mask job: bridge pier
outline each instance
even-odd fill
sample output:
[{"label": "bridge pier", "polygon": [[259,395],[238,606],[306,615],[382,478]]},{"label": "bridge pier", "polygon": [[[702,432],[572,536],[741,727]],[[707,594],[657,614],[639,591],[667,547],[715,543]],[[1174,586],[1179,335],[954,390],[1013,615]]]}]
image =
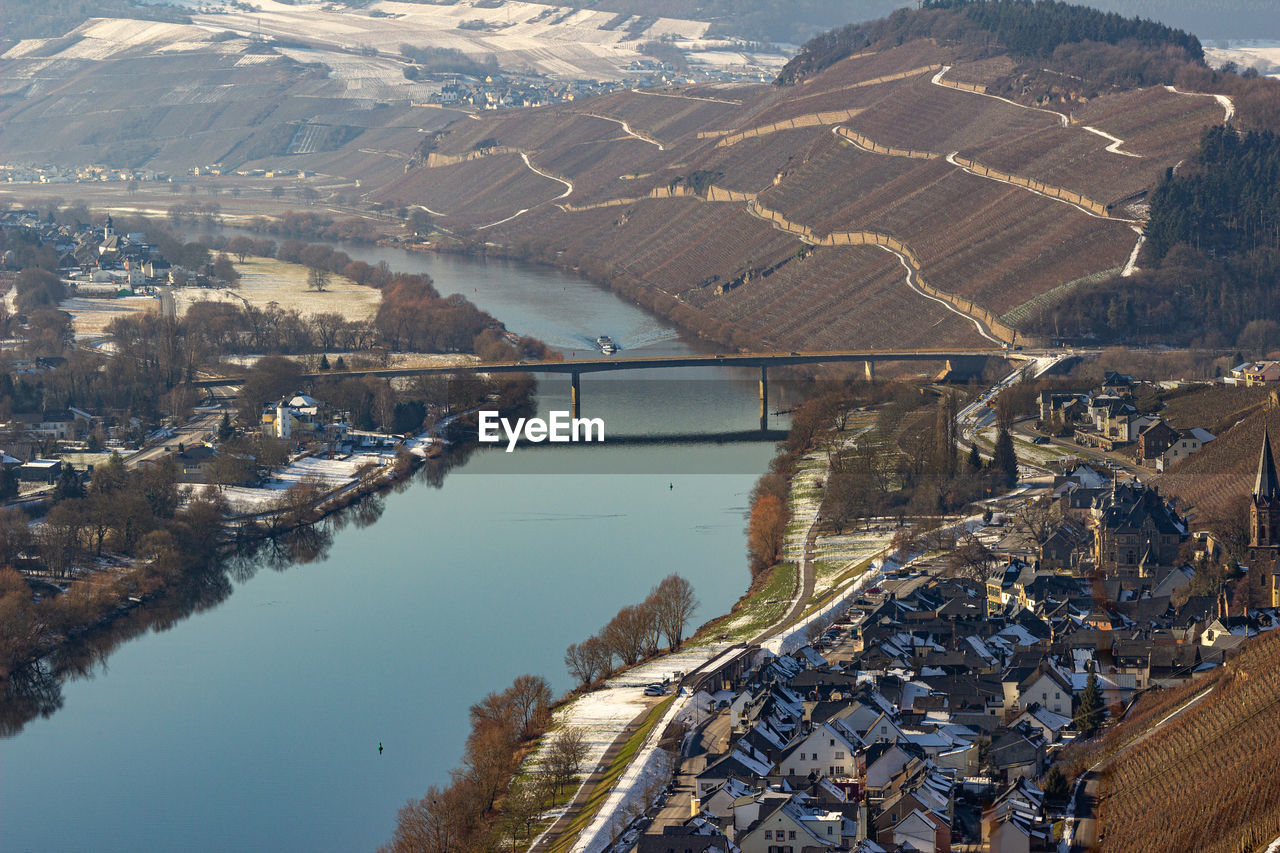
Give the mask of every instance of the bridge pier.
[{"label": "bridge pier", "polygon": [[874,383],[875,381],[874,361],[867,361],[864,363],[865,367],[865,378],[868,383]]},{"label": "bridge pier", "polygon": [[760,401],[760,414],[759,425],[762,432],[768,431],[768,389],[767,366],[762,364],[760,368],[759,393]]},{"label": "bridge pier", "polygon": [[576,418],[580,417],[580,374],[574,371],[571,375],[571,401],[572,417]]}]

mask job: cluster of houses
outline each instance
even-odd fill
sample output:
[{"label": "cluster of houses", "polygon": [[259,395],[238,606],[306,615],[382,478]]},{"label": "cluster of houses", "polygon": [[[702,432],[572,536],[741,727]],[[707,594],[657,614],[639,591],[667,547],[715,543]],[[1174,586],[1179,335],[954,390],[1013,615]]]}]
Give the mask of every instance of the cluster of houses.
[{"label": "cluster of houses", "polygon": [[1280,381],[1280,361],[1272,360],[1256,361],[1245,362],[1234,367],[1222,378],[1225,384],[1253,387],[1272,385]]},{"label": "cluster of houses", "polygon": [[0,213],[0,227],[21,229],[36,236],[42,244],[55,246],[59,274],[79,295],[116,296],[142,292],[152,285],[175,283],[200,283],[202,271],[186,270],[172,264],[139,232],[117,233],[110,215],[102,228],[60,224],[44,218],[35,210],[8,210]]},{"label": "cluster of houses", "polygon": [[35,165],[31,164],[7,163],[0,165],[0,180],[12,183],[33,183],[54,184],[96,182],[167,181],[173,179],[170,174],[153,170],[109,167],[103,165],[63,166],[52,164]]},{"label": "cluster of houses", "polygon": [[744,80],[763,82],[771,77],[763,72],[741,73],[729,69],[696,67],[688,71],[677,71],[671,62],[642,57],[628,64],[623,70],[625,77],[620,80],[594,80],[590,79],[554,80],[533,76],[514,76],[495,73],[481,77],[455,73],[436,75],[423,72],[418,79],[440,78],[443,82],[440,90],[431,96],[430,102],[444,106],[465,106],[481,109],[501,109],[543,106],[549,104],[568,102],[627,89],[662,87],[701,82],[734,82]]},{"label": "cluster of houses", "polygon": [[1142,413],[1134,403],[1134,392],[1138,383],[1129,375],[1109,371],[1099,387],[1089,391],[1042,391],[1039,402],[1040,428],[1060,432],[1070,431],[1076,443],[1109,451],[1127,447],[1132,449],[1136,463],[1161,471],[1201,449],[1216,437],[1201,427],[1177,428],[1158,415]]},{"label": "cluster of houses", "polygon": [[1059,849],[1067,803],[1061,792],[1047,797],[1041,786],[1059,751],[1078,735],[1076,717],[1085,690],[1097,689],[1108,709],[1122,708],[1146,688],[1176,685],[1222,662],[1245,638],[1275,627],[1280,616],[1280,581],[1273,566],[1280,543],[1280,483],[1267,441],[1263,444],[1251,506],[1251,542],[1258,569],[1272,572],[1270,607],[1251,608],[1222,595],[1191,595],[1194,569],[1180,559],[1189,529],[1154,487],[1111,479],[1083,466],[1055,478],[1040,499],[1052,506],[1058,530],[1031,542],[994,524],[983,531],[993,557],[985,579],[932,570],[926,560],[915,583],[869,588],[819,642],[778,657],[753,646],[697,684],[694,705],[719,710],[721,736],[710,723],[697,737],[707,752],[687,748],[681,770],[691,790],[687,815],[663,810],[638,839],[638,853],[717,850],[726,853],[906,853],[947,853],[960,850],[1026,853]]},{"label": "cluster of houses", "polygon": [[95,164],[79,166],[61,166],[54,164],[0,163],[0,181],[11,183],[39,183],[48,184],[112,182],[116,183],[149,182],[172,183],[190,183],[198,176],[217,176],[233,174],[245,177],[313,177],[316,173],[311,170],[293,168],[269,169],[244,169],[232,171],[219,164],[192,166],[184,173],[173,173],[144,169],[118,168]]},{"label": "cluster of houses", "polygon": [[566,102],[620,90],[627,87],[623,81],[574,80],[560,81],[509,78],[495,73],[482,78],[458,74],[450,75],[439,91],[431,96],[431,102],[445,106],[468,106],[480,109],[500,109],[543,106],[549,104]]}]

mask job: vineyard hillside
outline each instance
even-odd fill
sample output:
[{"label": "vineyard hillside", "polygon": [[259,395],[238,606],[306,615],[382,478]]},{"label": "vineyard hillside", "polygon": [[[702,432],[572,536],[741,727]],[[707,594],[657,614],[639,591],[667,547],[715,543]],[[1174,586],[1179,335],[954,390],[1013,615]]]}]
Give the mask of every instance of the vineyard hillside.
[{"label": "vineyard hillside", "polygon": [[1106,765],[1102,779],[1098,812],[1103,853],[1167,853],[1174,850],[1202,853],[1261,853],[1280,833],[1280,741],[1275,732],[1280,713],[1280,632],[1271,631],[1245,643],[1223,668],[1205,677],[1211,692],[1144,738],[1135,737],[1152,722],[1139,703],[1133,723],[1122,723],[1107,739],[1133,742]]},{"label": "vineyard hillside", "polygon": [[[1181,500],[1196,522],[1211,523],[1230,520],[1240,500],[1249,494],[1252,488],[1264,429],[1269,429],[1274,447],[1280,426],[1273,417],[1268,418],[1266,389],[1246,389],[1255,393],[1222,400],[1223,406],[1204,413],[1211,420],[1217,417],[1219,433],[1213,441],[1169,470],[1156,481],[1163,492]],[[1206,421],[1197,419],[1212,431],[1215,427]],[[1184,418],[1183,423],[1194,424],[1191,418]]]},{"label": "vineyard hillside", "polygon": [[1058,100],[1005,98],[1014,60],[931,37],[873,43],[787,85],[733,84],[619,92],[543,108],[472,115],[426,136],[404,172],[369,194],[377,202],[427,207],[441,227],[470,244],[572,268],[726,346],[785,348],[1035,343],[1017,329],[1032,307],[1063,298],[1080,282],[1131,271],[1145,211],[1143,196],[1170,168],[1195,156],[1203,130],[1225,118],[1219,100],[1153,85]]}]

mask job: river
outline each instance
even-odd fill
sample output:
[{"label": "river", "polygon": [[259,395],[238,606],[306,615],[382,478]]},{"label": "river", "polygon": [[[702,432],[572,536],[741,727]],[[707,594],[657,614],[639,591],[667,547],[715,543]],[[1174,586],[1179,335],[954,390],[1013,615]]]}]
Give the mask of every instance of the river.
[{"label": "river", "polygon": [[[746,587],[744,515],[749,490],[773,453],[772,443],[738,439],[656,444],[635,443],[477,451],[435,484],[422,476],[364,508],[361,522],[330,525],[307,563],[262,560],[234,575],[212,606],[124,642],[89,674],[63,684],[61,708],[0,743],[0,851],[369,851],[390,838],[397,808],[446,778],[459,759],[469,704],[526,671],[546,675],[558,693],[571,686],[561,659],[566,646],[595,632],[620,606],[640,601],[658,579],[676,570],[692,581],[702,602],[696,624],[726,611]],[[432,275],[442,293],[460,292],[522,334],[535,335],[571,355],[586,350],[597,334],[610,334],[627,354],[679,354],[692,350],[668,325],[583,280],[514,263],[344,247],[354,257]],[[748,373],[698,368],[640,376],[586,375],[582,384],[584,414],[605,418],[607,436],[740,433],[757,427],[755,379]],[[540,385],[539,409],[567,407],[567,380]]]}]

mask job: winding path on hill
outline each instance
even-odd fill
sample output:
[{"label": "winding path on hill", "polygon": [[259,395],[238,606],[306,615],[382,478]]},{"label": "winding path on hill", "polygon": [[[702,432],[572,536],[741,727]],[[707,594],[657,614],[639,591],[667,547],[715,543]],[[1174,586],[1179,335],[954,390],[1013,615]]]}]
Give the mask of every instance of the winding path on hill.
[{"label": "winding path on hill", "polygon": [[699,133],[697,137],[702,139],[720,137],[715,147],[719,148],[730,147],[744,140],[772,134],[777,132],[794,129],[800,129],[841,123],[863,112],[866,108],[849,108],[851,109],[829,111],[807,114],[739,131],[727,132],[715,131]]},{"label": "winding path on hill", "polygon": [[879,246],[884,250],[894,254],[906,271],[906,282],[909,288],[919,295],[942,305],[952,312],[972,322],[979,335],[1003,347],[1007,342],[992,335],[984,323],[975,316],[961,311],[958,307],[943,299],[929,294],[920,288],[916,281],[916,271],[909,262],[905,255],[887,246]]},{"label": "winding path on hill", "polygon": [[704,96],[696,96],[654,91],[636,88],[632,88],[630,91],[635,94],[657,97],[663,97],[675,99],[725,104],[735,106],[741,106],[743,101],[739,101],[724,99],[720,99]]},{"label": "winding path on hill", "polygon": [[1082,129],[1086,131],[1107,139],[1111,142],[1104,150],[1110,153],[1141,159],[1142,155],[1131,152],[1119,150],[1121,146],[1125,144],[1125,141],[1113,135],[1092,126],[1082,126]]},{"label": "winding path on hill", "polygon": [[[520,150],[519,155],[528,169],[541,176],[562,184],[566,187],[565,191],[555,198],[546,200],[533,207],[537,207],[543,204],[558,202],[573,193],[574,186],[569,180],[544,172],[533,165],[526,152]],[[515,213],[499,221],[480,226],[475,230],[483,230],[507,223],[534,208],[522,208]]]},{"label": "winding path on hill", "polygon": [[1145,233],[1141,227],[1136,225],[1132,227],[1137,233],[1138,236],[1133,249],[1127,261],[1120,274],[1121,277],[1130,277],[1134,272],[1138,270],[1137,261],[1141,248],[1145,242]]},{"label": "winding path on hill", "polygon": [[1190,92],[1180,90],[1170,84],[1163,87],[1171,93],[1193,97],[1213,97],[1224,109],[1225,115],[1223,120],[1224,124],[1230,122],[1235,114],[1235,108],[1234,103],[1230,96],[1221,94]]},{"label": "winding path on hill", "polygon": [[627,121],[600,114],[587,112],[580,113],[578,114],[614,123],[620,125],[624,132],[630,136],[643,142],[656,146],[660,152],[667,150],[662,143],[651,137],[639,133],[633,130]]},{"label": "winding path on hill", "polygon": [[920,263],[908,245],[889,235],[871,231],[833,232],[818,237],[809,226],[793,222],[779,212],[765,208],[756,201],[747,204],[747,209],[750,214],[769,223],[778,230],[796,237],[811,245],[834,246],[852,246],[856,245],[875,246],[895,254],[908,272],[906,283],[913,292],[945,306],[954,313],[972,322],[980,335],[1000,346],[1014,343],[1017,331],[1003,324],[993,315],[972,300],[943,291],[924,282]]},{"label": "winding path on hill", "polygon": [[837,125],[831,129],[834,135],[856,148],[865,152],[901,158],[928,160],[937,159],[944,156],[936,152],[912,150],[883,145],[842,125]]},{"label": "winding path on hill", "polygon": [[[1047,185],[1032,179],[1020,179],[1028,183],[1023,183],[1015,176],[1007,175],[970,159],[969,164],[958,162],[959,152],[952,152],[946,156],[946,161],[967,173],[979,177],[1017,187],[1051,200],[1066,204],[1097,219],[1135,224],[1139,221],[1106,215],[1106,206],[1064,188]],[[1078,196],[1082,202],[1073,201],[1065,196]],[[1038,183],[1038,187],[1029,184]]]},{"label": "winding path on hill", "polygon": [[945,65],[932,77],[930,82],[941,87],[957,91],[967,92],[990,98],[1024,109],[1041,112],[1055,116],[1063,128],[1070,126],[1070,120],[1067,115],[1056,111],[1024,105],[1003,97],[986,92],[985,87],[980,84],[969,84],[959,83],[943,80],[944,75],[953,67],[949,65]]}]

